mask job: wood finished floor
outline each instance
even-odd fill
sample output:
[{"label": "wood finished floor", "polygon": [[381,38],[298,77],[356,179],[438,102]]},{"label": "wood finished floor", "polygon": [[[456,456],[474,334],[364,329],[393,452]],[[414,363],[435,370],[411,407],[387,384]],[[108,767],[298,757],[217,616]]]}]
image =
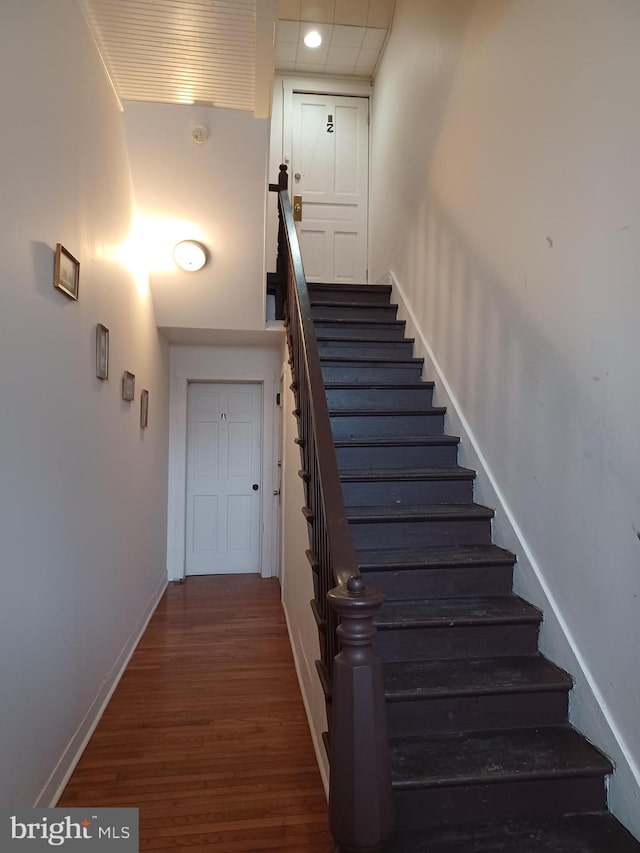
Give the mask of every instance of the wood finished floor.
[{"label": "wood finished floor", "polygon": [[236,851],[295,851],[299,853],[330,853],[333,849],[328,828],[327,807],[296,676],[281,605],[278,581],[251,575],[192,577],[183,584],[169,585],[103,717],[59,801],[59,806],[132,806],[140,808],[140,851],[188,851],[192,853],[232,853]]}]

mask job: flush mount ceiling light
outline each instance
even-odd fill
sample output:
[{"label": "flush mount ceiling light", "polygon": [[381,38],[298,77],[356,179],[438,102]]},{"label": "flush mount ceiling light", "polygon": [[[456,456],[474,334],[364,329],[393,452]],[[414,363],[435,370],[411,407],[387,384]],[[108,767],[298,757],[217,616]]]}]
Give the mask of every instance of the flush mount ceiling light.
[{"label": "flush mount ceiling light", "polygon": [[319,47],[322,42],[322,39],[320,33],[314,30],[307,33],[304,37],[304,42],[306,46],[310,48],[314,48]]},{"label": "flush mount ceiling light", "polygon": [[196,271],[202,269],[206,264],[208,260],[208,252],[205,246],[201,242],[190,240],[180,241],[175,247],[173,254],[176,264],[185,271]]}]

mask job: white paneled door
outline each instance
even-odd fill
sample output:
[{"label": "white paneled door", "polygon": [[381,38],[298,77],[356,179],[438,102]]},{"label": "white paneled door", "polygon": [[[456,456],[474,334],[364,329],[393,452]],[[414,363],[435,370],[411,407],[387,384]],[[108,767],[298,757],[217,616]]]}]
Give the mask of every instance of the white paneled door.
[{"label": "white paneled door", "polygon": [[190,383],[188,393],[187,441],[186,574],[193,575],[260,572],[262,388],[260,384],[232,384]]},{"label": "white paneled door", "polygon": [[367,279],[368,125],[368,98],[294,93],[292,117],[292,150],[289,189],[291,197],[302,196],[302,221],[297,223],[306,278],[310,281],[353,283],[365,283]]}]

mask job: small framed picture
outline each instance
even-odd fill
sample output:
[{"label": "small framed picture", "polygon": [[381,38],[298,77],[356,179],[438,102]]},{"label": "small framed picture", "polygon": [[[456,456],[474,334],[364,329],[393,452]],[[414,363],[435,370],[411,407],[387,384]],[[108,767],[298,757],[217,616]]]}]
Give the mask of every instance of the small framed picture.
[{"label": "small framed picture", "polygon": [[140,404],[140,429],[146,429],[148,425],[149,394],[148,390],[145,389],[141,391]]},{"label": "small framed picture", "polygon": [[135,390],[135,374],[125,371],[122,378],[122,399],[126,401],[133,401]]},{"label": "small framed picture", "polygon": [[96,377],[103,380],[108,380],[109,364],[109,330],[102,324],[98,323],[96,327]]},{"label": "small framed picture", "polygon": [[78,300],[79,288],[79,270],[80,264],[78,260],[59,243],[56,246],[54,276],[54,286],[60,290],[73,300]]}]

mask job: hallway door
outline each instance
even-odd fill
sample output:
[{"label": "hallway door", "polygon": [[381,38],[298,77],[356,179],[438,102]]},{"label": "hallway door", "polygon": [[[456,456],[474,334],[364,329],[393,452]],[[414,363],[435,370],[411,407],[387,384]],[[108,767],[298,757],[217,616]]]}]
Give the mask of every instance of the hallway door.
[{"label": "hallway door", "polygon": [[188,392],[187,437],[186,530],[186,575],[222,574],[260,571],[262,403],[262,389],[260,384],[190,383]]},{"label": "hallway door", "polygon": [[367,283],[368,135],[368,98],[294,93],[292,119],[292,149],[289,190],[291,197],[302,195],[302,221],[297,223],[306,277],[310,281],[353,283]]}]

